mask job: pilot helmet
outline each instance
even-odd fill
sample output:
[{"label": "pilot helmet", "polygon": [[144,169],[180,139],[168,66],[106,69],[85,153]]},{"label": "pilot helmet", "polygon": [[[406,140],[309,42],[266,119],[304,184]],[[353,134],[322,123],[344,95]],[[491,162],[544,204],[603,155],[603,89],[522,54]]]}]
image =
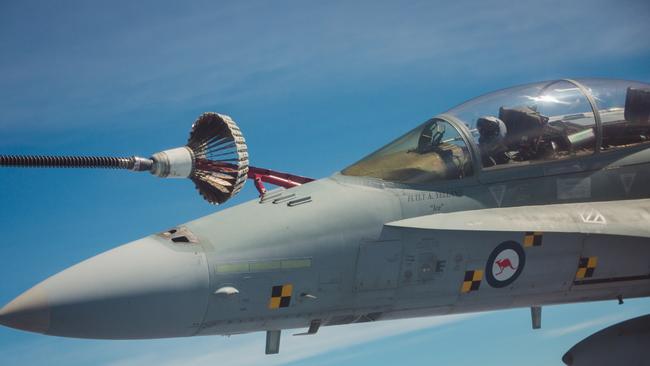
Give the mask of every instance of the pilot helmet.
[{"label": "pilot helmet", "polygon": [[502,138],[505,137],[507,130],[505,125],[503,121],[496,117],[492,116],[483,116],[478,118],[476,126],[481,138],[493,138],[498,137]]}]

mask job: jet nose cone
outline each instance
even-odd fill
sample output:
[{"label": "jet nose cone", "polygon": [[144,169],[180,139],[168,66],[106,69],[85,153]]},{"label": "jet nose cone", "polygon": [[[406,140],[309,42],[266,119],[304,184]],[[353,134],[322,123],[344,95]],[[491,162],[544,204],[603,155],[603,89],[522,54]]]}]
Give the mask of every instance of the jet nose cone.
[{"label": "jet nose cone", "polygon": [[79,338],[124,339],[176,337],[193,335],[199,330],[206,310],[209,296],[209,273],[205,254],[200,244],[192,243],[176,243],[158,236],[151,236],[127,244],[96,256],[69,268],[47,279],[14,300],[1,310],[0,323],[11,327],[53,335]]},{"label": "jet nose cone", "polygon": [[49,328],[50,322],[50,310],[45,292],[37,285],[16,298],[1,309],[0,310],[0,324],[10,327],[31,332],[46,333]]}]

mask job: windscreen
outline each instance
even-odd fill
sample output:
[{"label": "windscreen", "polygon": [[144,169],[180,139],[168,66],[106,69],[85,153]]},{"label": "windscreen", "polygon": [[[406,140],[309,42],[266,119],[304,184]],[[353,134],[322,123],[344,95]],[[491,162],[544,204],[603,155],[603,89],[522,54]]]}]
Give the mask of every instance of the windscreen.
[{"label": "windscreen", "polygon": [[352,176],[366,176],[394,182],[423,184],[441,180],[461,179],[472,174],[471,159],[465,142],[458,131],[450,123],[438,118],[428,121],[382,148],[343,170],[342,174]]}]

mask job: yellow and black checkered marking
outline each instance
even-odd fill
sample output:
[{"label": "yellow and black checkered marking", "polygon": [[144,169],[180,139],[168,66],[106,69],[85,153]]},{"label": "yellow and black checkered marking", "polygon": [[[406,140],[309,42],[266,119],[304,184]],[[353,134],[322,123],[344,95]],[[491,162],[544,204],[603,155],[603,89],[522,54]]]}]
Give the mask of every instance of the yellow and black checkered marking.
[{"label": "yellow and black checkered marking", "polygon": [[589,278],[593,276],[595,269],[597,265],[597,257],[581,257],[579,263],[578,270],[576,274],[576,279]]},{"label": "yellow and black checkered marking", "polygon": [[478,290],[483,276],[483,270],[473,270],[467,271],[465,273],[464,281],[461,288],[461,293],[466,293]]},{"label": "yellow and black checkered marking", "polygon": [[526,247],[541,246],[542,244],[543,233],[541,232],[525,232],[524,241],[524,247]]},{"label": "yellow and black checkered marking", "polygon": [[287,307],[290,305],[293,286],[292,284],[286,284],[284,285],[278,285],[272,287],[271,297],[268,305],[269,309],[275,309]]}]

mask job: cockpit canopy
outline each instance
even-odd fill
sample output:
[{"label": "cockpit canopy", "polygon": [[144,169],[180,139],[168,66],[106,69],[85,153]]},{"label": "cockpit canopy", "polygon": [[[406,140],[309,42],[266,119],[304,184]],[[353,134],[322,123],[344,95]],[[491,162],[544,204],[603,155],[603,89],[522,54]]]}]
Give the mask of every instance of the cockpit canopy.
[{"label": "cockpit canopy", "polygon": [[427,183],[440,180],[460,179],[472,175],[473,171],[480,168],[488,170],[587,156],[597,151],[607,151],[636,145],[650,141],[650,84],[631,81],[595,79],[569,80],[565,79],[523,85],[490,93],[468,101],[430,120],[342,171],[344,175],[372,177],[402,183]]}]

